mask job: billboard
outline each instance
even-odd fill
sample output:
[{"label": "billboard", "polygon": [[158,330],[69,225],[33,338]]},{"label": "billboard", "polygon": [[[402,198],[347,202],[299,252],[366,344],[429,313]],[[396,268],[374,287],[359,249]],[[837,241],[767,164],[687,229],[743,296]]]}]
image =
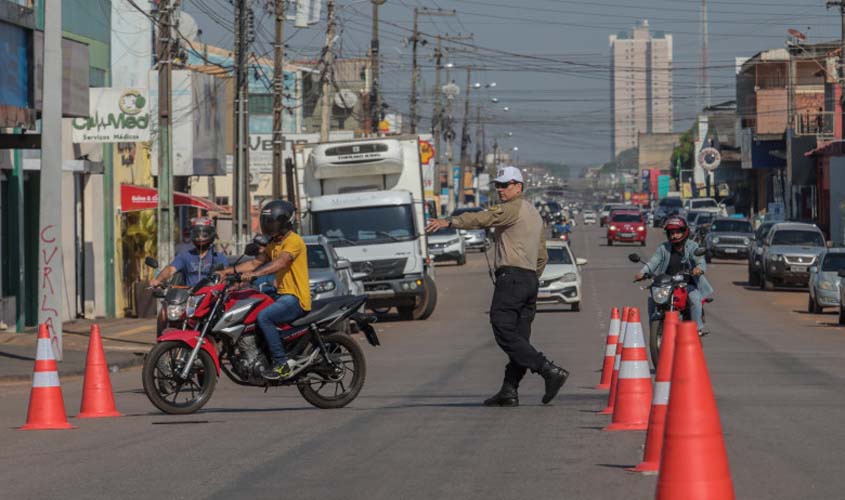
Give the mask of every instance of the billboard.
[{"label": "billboard", "polygon": [[421,165],[425,199],[434,199],[434,191],[435,169],[436,161],[435,156],[435,151],[432,143],[433,139],[431,134],[421,134],[419,143],[420,163]]},{"label": "billboard", "polygon": [[[66,117],[84,117],[89,111],[89,89],[90,79],[89,48],[87,44],[64,38],[62,38],[62,114]],[[42,105],[43,67],[43,33],[39,31],[33,31],[33,55],[35,71],[34,80],[34,107],[40,111]]]},{"label": "billboard", "polygon": [[100,87],[89,89],[89,109],[88,116],[73,118],[71,122],[73,143],[92,143],[142,142],[150,140],[150,116],[149,101],[146,89],[138,88],[127,88],[129,89]]}]

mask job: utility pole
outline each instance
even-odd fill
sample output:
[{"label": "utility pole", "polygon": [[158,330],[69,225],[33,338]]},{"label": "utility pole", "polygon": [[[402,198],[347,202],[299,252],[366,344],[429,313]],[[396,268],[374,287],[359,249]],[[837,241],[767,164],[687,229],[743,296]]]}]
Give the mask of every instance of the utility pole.
[{"label": "utility pole", "polygon": [[46,2],[44,9],[42,136],[39,224],[39,246],[38,317],[39,324],[46,324],[50,337],[50,341],[57,359],[62,361],[62,335],[64,276],[62,250],[62,222],[61,203],[62,169],[62,26],[62,1]]},{"label": "utility pole", "polygon": [[158,260],[161,266],[166,266],[173,260],[173,190],[171,121],[172,117],[172,61],[176,48],[173,38],[174,30],[174,22],[173,11],[178,7],[178,0],[174,4],[169,0],[162,0],[159,5],[157,54],[158,72],[158,133],[159,137],[158,158],[158,193],[157,216],[158,231],[157,238]]},{"label": "utility pole", "polygon": [[284,11],[286,0],[274,0],[275,26],[274,61],[274,74],[273,89],[274,93],[273,118],[273,146],[272,195],[273,199],[280,199],[282,192],[283,153],[284,147],[283,126],[284,68]]},{"label": "utility pole", "polygon": [[327,142],[329,138],[332,110],[332,83],[334,79],[334,59],[333,46],[335,35],[335,5],[334,0],[327,0],[327,26],[325,46],[323,50],[324,64],[322,75],[322,87],[321,94],[322,98],[321,111],[321,121],[320,138],[321,142]]},{"label": "utility pole", "polygon": [[465,186],[465,176],[469,163],[469,155],[468,151],[469,143],[469,120],[470,100],[471,78],[471,68],[467,66],[466,88],[466,92],[464,104],[464,119],[462,127],[461,150],[461,166],[459,178],[458,197],[459,206],[463,203]]},{"label": "utility pole", "polygon": [[[479,103],[476,110],[476,157],[474,167],[474,178],[478,179],[478,173],[482,171],[484,164],[484,158],[483,137],[481,115],[481,104]],[[475,203],[478,207],[480,203],[480,185],[477,185],[475,192]]]},{"label": "utility pole", "polygon": [[709,79],[709,28],[707,4],[707,0],[701,0],[701,74],[702,96],[702,108],[709,108],[711,104],[711,91]]},{"label": "utility pole", "polygon": [[236,248],[239,253],[249,237],[250,229],[250,208],[249,177],[248,92],[248,61],[249,47],[252,40],[252,23],[251,0],[235,0],[236,4],[235,41],[235,148],[233,178],[233,201]]},{"label": "utility pole", "polygon": [[[417,59],[417,48],[420,41],[420,36],[418,26],[418,21],[419,15],[446,17],[456,16],[456,11],[452,11],[434,10],[423,7],[424,8],[414,8],[413,29],[413,34],[410,41],[412,44],[412,73],[410,103],[410,133],[415,135],[418,121],[418,115],[417,106],[418,102],[417,89],[417,82],[419,78],[419,69]],[[438,39],[438,45],[441,40]]]},{"label": "utility pole", "polygon": [[841,52],[839,62],[839,81],[842,92],[841,99],[845,100],[845,87],[845,74],[845,1],[841,0],[835,1],[826,1],[826,8],[839,7],[840,13],[841,28],[840,37],[840,48]]},{"label": "utility pole", "polygon": [[435,156],[435,164],[434,187],[435,196],[440,196],[441,192],[441,178],[442,174],[441,169],[442,163],[441,158],[442,105],[441,97],[442,93],[441,84],[442,55],[442,37],[438,36],[434,55],[435,59],[435,78],[434,101],[434,111],[432,117],[432,133],[434,142]]},{"label": "utility pole", "polygon": [[371,0],[373,6],[372,13],[373,18],[370,55],[371,75],[372,80],[369,101],[371,126],[370,131],[374,134],[379,133],[379,124],[381,120],[381,111],[379,89],[379,74],[380,70],[379,49],[379,6],[384,4],[385,0]]}]

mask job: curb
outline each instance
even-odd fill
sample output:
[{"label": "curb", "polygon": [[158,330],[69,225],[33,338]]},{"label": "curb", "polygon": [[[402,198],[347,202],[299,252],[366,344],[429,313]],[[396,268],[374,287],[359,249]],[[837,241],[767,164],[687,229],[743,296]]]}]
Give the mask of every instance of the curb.
[{"label": "curb", "polygon": [[[147,353],[135,355],[133,357],[116,363],[108,363],[109,372],[112,373],[128,370],[128,369],[143,365]],[[23,382],[28,382],[32,380],[32,373],[25,375],[0,375],[0,385],[5,384],[9,384]],[[81,370],[77,368],[65,371],[59,369],[59,374],[61,378],[72,378],[84,376],[85,372],[84,366]]]}]

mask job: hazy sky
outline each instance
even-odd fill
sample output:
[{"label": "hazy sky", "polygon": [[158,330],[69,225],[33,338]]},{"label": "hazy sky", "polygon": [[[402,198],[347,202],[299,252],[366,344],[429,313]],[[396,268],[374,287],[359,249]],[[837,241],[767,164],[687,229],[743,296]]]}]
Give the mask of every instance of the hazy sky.
[{"label": "hazy sky", "polygon": [[[609,34],[628,30],[645,18],[653,29],[674,35],[674,67],[675,131],[689,129],[696,112],[696,83],[700,74],[699,16],[701,0],[523,0],[518,2],[473,0],[388,0],[381,10],[382,84],[388,104],[407,113],[412,49],[402,40],[410,35],[414,6],[457,11],[457,17],[420,17],[420,31],[425,34],[474,34],[474,41],[451,44],[450,60],[459,69],[469,64],[476,68],[471,81],[486,84],[495,82],[497,87],[473,93],[472,104],[481,102],[489,145],[493,136],[513,132],[513,137],[499,140],[508,147],[518,146],[520,159],[569,162],[577,164],[606,162],[610,157],[610,127]],[[839,38],[839,12],[825,10],[824,1],[747,1],[713,0],[708,2],[710,38],[709,69],[713,103],[734,99],[735,56],[750,56],[762,50],[784,46],[788,27],[808,33],[810,43]],[[339,0],[340,51],[343,56],[365,56],[369,42],[371,4],[365,0]],[[183,0],[186,11],[196,16],[209,42],[228,48],[232,43],[231,25],[232,7],[226,0]],[[324,22],[312,28],[296,30],[288,23],[288,57],[315,58],[324,39]],[[421,125],[427,129],[432,112],[433,64],[433,39],[431,43],[418,49],[422,80],[420,101]],[[272,26],[268,16],[257,16],[266,21],[259,26],[256,52],[265,53],[271,49]],[[454,69],[451,77],[464,89],[466,70]],[[462,102],[457,103],[455,118],[462,119]],[[216,21],[200,11],[213,9]],[[255,6],[266,2],[253,0]]]}]

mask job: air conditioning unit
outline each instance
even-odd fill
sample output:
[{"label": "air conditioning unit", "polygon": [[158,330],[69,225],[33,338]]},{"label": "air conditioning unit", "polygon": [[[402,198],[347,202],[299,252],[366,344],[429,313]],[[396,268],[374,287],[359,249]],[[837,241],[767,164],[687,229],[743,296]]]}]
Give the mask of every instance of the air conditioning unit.
[{"label": "air conditioning unit", "polygon": [[384,175],[401,174],[404,164],[402,147],[399,141],[394,139],[373,141],[362,141],[345,143],[341,142],[315,145],[310,158],[316,179],[324,179],[371,175]]}]

